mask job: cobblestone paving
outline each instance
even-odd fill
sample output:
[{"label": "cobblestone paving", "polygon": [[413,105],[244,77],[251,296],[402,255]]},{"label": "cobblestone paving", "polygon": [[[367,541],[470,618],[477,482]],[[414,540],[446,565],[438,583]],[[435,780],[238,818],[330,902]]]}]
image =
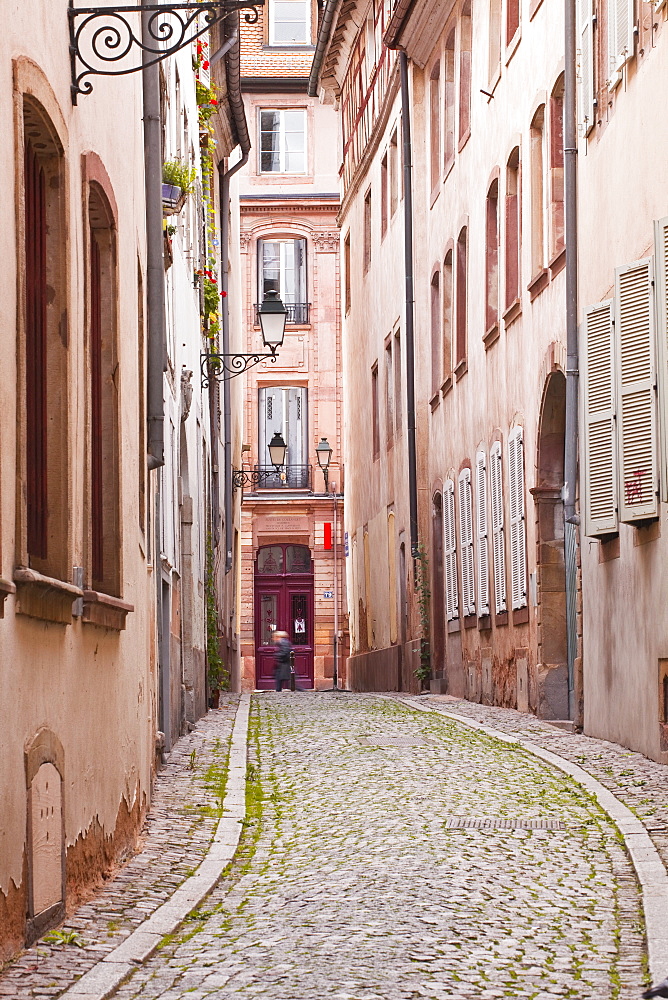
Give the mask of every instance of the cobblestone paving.
[{"label": "cobblestone paving", "polygon": [[[374,1000],[514,998],[637,999],[642,984],[643,936],[636,882],[616,832],[595,804],[576,784],[519,748],[509,747],[439,716],[416,713],[394,702],[371,696],[284,693],[256,696],[251,721],[249,759],[249,811],[242,846],[230,871],[181,933],[169,940],[117,993],[119,1000],[190,1000],[267,997],[273,1000]],[[561,822],[562,829],[445,829],[454,816],[506,820],[548,819]]]},{"label": "cobblestone paving", "polygon": [[238,695],[221,695],[220,709],[208,713],[190,734],[180,739],[172,750],[169,761],[156,776],[152,803],[143,832],[139,850],[90,901],[79,908],[62,926],[62,932],[75,931],[83,946],[52,944],[43,939],[27,950],[0,977],[0,997],[57,997],[73,982],[110,952],[162,903],[166,900],[199,863],[207,850],[218,818],[218,800],[223,792],[225,764],[238,700]]},{"label": "cobblestone paving", "polygon": [[586,770],[634,812],[645,826],[664,862],[668,867],[668,767],[617,744],[562,730],[530,715],[513,710],[481,705],[444,696],[421,696],[416,700],[455,714],[460,714],[497,729],[534,743],[579,765]]}]

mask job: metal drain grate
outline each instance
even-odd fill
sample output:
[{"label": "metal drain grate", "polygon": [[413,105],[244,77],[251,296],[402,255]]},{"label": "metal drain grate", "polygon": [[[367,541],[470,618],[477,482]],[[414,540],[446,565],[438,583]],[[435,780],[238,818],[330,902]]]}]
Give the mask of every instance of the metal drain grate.
[{"label": "metal drain grate", "polygon": [[414,747],[437,746],[437,741],[427,738],[404,736],[390,736],[384,735],[377,738],[362,736],[358,736],[357,740],[360,744],[380,749],[396,747]]},{"label": "metal drain grate", "polygon": [[467,829],[500,830],[565,830],[565,824],[557,819],[545,818],[506,819],[497,817],[458,817],[454,816],[447,819],[445,823],[445,829]]}]

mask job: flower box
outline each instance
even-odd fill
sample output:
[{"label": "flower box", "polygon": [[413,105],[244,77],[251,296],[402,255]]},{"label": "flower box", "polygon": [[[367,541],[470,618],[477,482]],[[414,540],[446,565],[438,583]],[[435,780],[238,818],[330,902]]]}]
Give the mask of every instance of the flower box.
[{"label": "flower box", "polygon": [[183,207],[185,203],[187,195],[179,186],[166,183],[162,183],[162,194],[163,216],[168,216],[179,213]]}]

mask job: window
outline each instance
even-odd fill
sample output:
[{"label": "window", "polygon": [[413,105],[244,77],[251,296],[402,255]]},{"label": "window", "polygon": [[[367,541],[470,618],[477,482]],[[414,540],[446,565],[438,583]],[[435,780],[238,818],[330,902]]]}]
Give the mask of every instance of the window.
[{"label": "window", "polygon": [[443,534],[445,565],[446,619],[451,622],[459,617],[456,544],[455,515],[454,481],[449,478],[444,485],[443,496],[443,517],[444,521]]},{"label": "window", "polygon": [[544,186],[544,134],[545,106],[541,105],[536,112],[531,124],[530,135],[531,204],[531,277],[534,278],[545,268]]},{"label": "window", "polygon": [[294,174],[306,174],[306,109],[263,109],[259,111],[260,127],[260,172],[265,173],[272,172]]},{"label": "window", "polygon": [[455,31],[454,26],[446,40],[444,60],[445,91],[444,126],[444,168],[446,173],[454,161],[455,151]]},{"label": "window", "polygon": [[526,539],[524,478],[523,427],[516,427],[510,433],[508,443],[510,530],[511,579],[512,595],[512,608],[516,610],[527,605]]},{"label": "window", "polygon": [[372,214],[371,189],[369,188],[364,199],[364,242],[363,246],[364,254],[364,270],[365,274],[369,270],[371,263],[372,241]]},{"label": "window", "polygon": [[487,195],[486,206],[486,320],[485,324],[487,333],[498,324],[499,302],[498,288],[499,284],[498,266],[499,246],[498,191],[498,180],[494,180],[491,185]]},{"label": "window", "polygon": [[585,310],[583,365],[584,401],[585,529],[587,536],[605,535],[618,531],[618,518],[616,447],[616,399],[614,373],[614,355],[613,300],[607,300]]},{"label": "window", "polygon": [[41,105],[25,96],[23,110],[24,137],[23,198],[24,301],[22,349],[24,353],[21,420],[23,425],[21,463],[25,479],[19,492],[19,522],[24,525],[26,550],[21,552],[21,559],[38,572],[64,580],[69,578],[71,563],[69,556],[68,403],[68,374],[66,289],[67,273],[63,159],[60,141]]},{"label": "window", "polygon": [[115,226],[110,208],[102,190],[91,184],[88,207],[89,246],[88,327],[87,335],[88,371],[89,456],[88,467],[88,539],[87,582],[93,589],[115,596],[121,595],[120,551],[120,501],[118,399],[117,291]]},{"label": "window", "polygon": [[465,362],[467,354],[467,228],[463,227],[458,237],[456,249],[456,278],[457,282],[456,291],[456,368]]},{"label": "window", "polygon": [[460,21],[459,83],[459,139],[460,147],[465,141],[470,131],[471,81],[471,49],[472,37],[470,0],[466,0],[463,6]]},{"label": "window", "polygon": [[395,385],[394,388],[394,403],[396,428],[398,435],[401,425],[402,378],[401,341],[400,331],[398,330],[394,333],[393,358],[393,365]]},{"label": "window", "polygon": [[268,5],[269,11],[269,44],[273,46],[289,46],[311,44],[311,5],[310,0],[270,0]]},{"label": "window", "polygon": [[442,317],[440,289],[440,272],[436,269],[431,280],[431,393],[433,397],[440,391],[443,349],[441,333],[441,321]]},{"label": "window", "polygon": [[478,592],[478,613],[481,617],[489,614],[489,574],[488,551],[487,500],[487,477],[486,456],[484,450],[479,450],[476,455],[476,498],[477,570]]},{"label": "window", "polygon": [[444,389],[451,380],[453,365],[453,251],[449,250],[445,257],[443,267],[442,295],[443,323],[443,383]]},{"label": "window", "polygon": [[625,63],[634,55],[634,32],[635,24],[633,0],[615,0],[615,4],[609,3],[607,11],[607,40],[608,62],[608,79],[610,87],[616,86],[621,80],[621,71]]},{"label": "window", "polygon": [[[594,65],[594,17],[593,0],[582,0],[578,6],[578,43],[580,66],[580,71],[578,75],[577,100],[577,120],[582,129],[582,133],[586,136],[594,125],[595,114]],[[603,72],[603,79],[607,79],[607,74]]]},{"label": "window", "polygon": [[520,0],[507,0],[506,15],[506,47],[512,43],[519,28],[520,22]]},{"label": "window", "polygon": [[142,532],[146,533],[146,503],[147,469],[146,446],[146,373],[144,308],[144,287],[141,266],[138,259],[137,266],[137,361],[138,436],[138,454],[139,472],[138,483],[139,521]]},{"label": "window", "polygon": [[306,264],[306,240],[298,238],[281,240],[258,240],[258,300],[261,304],[268,291],[277,291],[288,312],[287,323],[301,323],[308,322]]},{"label": "window", "polygon": [[385,362],[385,400],[386,408],[385,412],[386,434],[388,446],[391,444],[393,438],[394,420],[394,379],[393,370],[392,341],[390,337],[386,343],[384,352]]},{"label": "window", "polygon": [[387,231],[388,221],[388,155],[386,153],[381,162],[381,239]]},{"label": "window", "polygon": [[371,373],[371,380],[372,424],[372,440],[373,456],[374,460],[379,457],[380,449],[379,410],[378,371],[377,363],[373,365]]},{"label": "window", "polygon": [[389,154],[389,171],[390,193],[390,215],[393,217],[397,209],[399,197],[399,182],[398,169],[399,165],[398,148],[398,136],[396,127],[390,139]]},{"label": "window", "polygon": [[259,467],[270,472],[274,468],[269,451],[269,445],[275,433],[280,433],[287,446],[284,471],[286,479],[281,479],[279,472],[262,481],[262,485],[270,487],[285,486],[295,488],[305,488],[309,486],[308,423],[308,390],[304,387],[269,386],[260,388],[258,394],[259,407],[258,422],[259,437],[258,444]]},{"label": "window", "polygon": [[490,482],[492,529],[495,611],[498,614],[506,611],[506,581],[505,558],[504,521],[503,490],[502,459],[501,443],[497,441],[493,443],[490,449]]},{"label": "window", "polygon": [[520,276],[520,249],[521,239],[519,187],[520,183],[519,172],[520,168],[519,153],[519,148],[515,147],[508,161],[506,172],[505,250],[505,305],[507,310],[519,298]]},{"label": "window", "polygon": [[440,179],[441,160],[440,83],[440,63],[436,62],[431,72],[429,85],[430,113],[430,174],[432,191],[437,185]]},{"label": "window", "polygon": [[550,260],[554,259],[564,248],[564,205],[563,108],[564,79],[563,73],[553,91],[550,101],[550,127],[549,180],[550,187],[549,248]]},{"label": "window", "polygon": [[464,617],[475,614],[475,591],[472,506],[471,470],[467,468],[461,471],[458,481],[458,503],[461,561],[462,593],[462,609]]},{"label": "window", "polygon": [[501,51],[501,0],[489,0],[489,47],[488,78],[491,84],[495,81],[500,71]]},{"label": "window", "polygon": [[351,259],[350,232],[349,230],[344,240],[344,302],[346,315],[350,311],[351,305]]}]

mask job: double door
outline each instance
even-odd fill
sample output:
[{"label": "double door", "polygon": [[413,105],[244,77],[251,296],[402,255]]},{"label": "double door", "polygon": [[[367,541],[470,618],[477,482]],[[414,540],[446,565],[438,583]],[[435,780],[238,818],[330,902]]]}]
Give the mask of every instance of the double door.
[{"label": "double door", "polygon": [[313,575],[300,575],[294,578],[284,577],[272,580],[267,578],[255,580],[255,613],[256,689],[270,689],[274,687],[274,645],[272,639],[273,632],[277,630],[287,632],[294,650],[296,682],[300,688],[313,688],[314,678],[313,614],[314,600]]}]

